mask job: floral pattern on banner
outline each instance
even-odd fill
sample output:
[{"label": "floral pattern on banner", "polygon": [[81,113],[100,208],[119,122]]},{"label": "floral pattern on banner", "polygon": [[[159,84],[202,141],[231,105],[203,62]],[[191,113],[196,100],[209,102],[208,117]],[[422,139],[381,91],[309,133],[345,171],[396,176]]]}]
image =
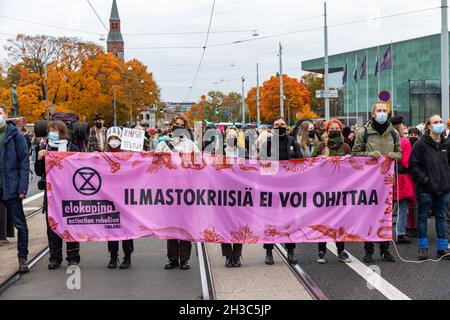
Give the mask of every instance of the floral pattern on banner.
[{"label": "floral pattern on banner", "polygon": [[120,171],[121,168],[120,163],[119,163],[111,158],[109,155],[115,153],[109,153],[109,154],[102,152],[103,153],[99,153],[102,158],[105,159],[110,168],[111,172],[112,173],[114,174]]},{"label": "floral pattern on banner", "polygon": [[217,243],[222,243],[225,241],[223,237],[214,230],[216,229],[212,226],[210,226],[206,229],[200,234],[201,238],[204,242]]},{"label": "floral pattern on banner", "polygon": [[53,152],[49,154],[45,157],[45,161],[46,175],[48,175],[50,171],[54,168],[63,169],[63,160],[74,155],[78,155],[78,153],[68,152]]},{"label": "floral pattern on banner", "polygon": [[184,228],[176,227],[155,228],[151,228],[144,226],[140,226],[138,231],[147,231],[152,232],[145,237],[154,236],[161,239],[170,239],[173,237],[174,233],[178,233],[182,238],[187,240],[188,241],[195,241],[194,237],[186,230]]},{"label": "floral pattern on banner", "polygon": [[298,159],[294,159],[287,161],[283,161],[282,163],[282,167],[286,170],[284,171],[288,172],[298,173],[306,171],[309,168],[314,166],[321,159],[317,158],[302,158]]},{"label": "floral pattern on banner", "polygon": [[276,240],[275,239],[275,237],[283,237],[287,238],[290,242],[293,242],[291,238],[290,239],[291,233],[278,231],[276,226],[272,225],[266,225],[264,230],[264,234],[269,237],[272,237],[272,241]]},{"label": "floral pattern on banner", "polygon": [[171,170],[179,168],[178,167],[172,160],[172,154],[168,153],[163,153],[165,154],[155,154],[153,158],[151,163],[147,169],[147,173],[151,174],[155,173],[164,167]]},{"label": "floral pattern on banner", "polygon": [[302,231],[304,234],[306,239],[311,240],[320,240],[324,238],[322,237],[327,237],[332,239],[338,242],[363,242],[367,241],[365,238],[357,234],[347,233],[344,227],[335,228],[325,225],[311,225],[310,228],[315,231],[320,233],[323,235],[316,238],[308,238],[306,234]]},{"label": "floral pattern on banner", "polygon": [[238,231],[232,231],[230,232],[231,238],[232,243],[236,243],[253,244],[258,243],[259,237],[260,236],[255,235],[253,231],[251,230],[249,226],[243,226],[245,227],[241,227]]}]

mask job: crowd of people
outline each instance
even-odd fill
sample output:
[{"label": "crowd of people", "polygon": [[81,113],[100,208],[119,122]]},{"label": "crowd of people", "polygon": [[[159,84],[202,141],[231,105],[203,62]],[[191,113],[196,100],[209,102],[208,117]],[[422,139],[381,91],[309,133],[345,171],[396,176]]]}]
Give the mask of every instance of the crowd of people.
[{"label": "crowd of people", "polygon": [[[418,260],[428,260],[428,218],[434,215],[437,234],[437,257],[449,260],[447,223],[450,192],[450,120],[446,127],[439,115],[430,116],[426,122],[415,127],[406,127],[402,117],[390,117],[387,105],[382,102],[377,102],[372,106],[371,119],[361,127],[354,125],[347,127],[338,119],[312,121],[302,120],[291,128],[283,117],[276,117],[270,126],[265,126],[245,128],[239,125],[226,127],[209,124],[202,129],[200,142],[185,116],[176,114],[166,129],[134,127],[145,131],[144,151],[157,153],[176,152],[186,153],[199,152],[221,154],[228,158],[243,159],[255,156],[261,160],[269,159],[282,160],[301,158],[339,156],[353,156],[378,158],[385,156],[396,162],[397,179],[394,188],[395,207],[393,211],[397,216],[393,241],[397,244],[407,244],[417,237]],[[19,268],[21,272],[28,272],[27,259],[28,231],[21,201],[26,197],[28,183],[29,159],[25,136],[19,134],[14,124],[7,120],[6,107],[0,105],[0,192],[4,203],[18,231],[18,248]],[[60,121],[50,121],[48,125],[48,136],[36,145],[35,173],[45,182],[45,158],[48,152],[81,151],[72,141],[65,124]],[[122,131],[120,127],[105,128],[105,118],[100,113],[93,118],[95,126],[91,128],[86,152],[120,152]],[[167,241],[167,260],[164,269],[189,269],[192,245],[189,241],[173,239]],[[55,269],[61,266],[63,259],[63,240],[48,227],[47,231],[50,253],[48,268]],[[221,244],[226,267],[240,267],[243,244]],[[80,243],[72,242],[66,245],[68,265],[80,264]],[[107,247],[110,257],[107,267],[113,269],[119,265],[119,241],[109,241]],[[133,240],[124,240],[122,244],[124,258],[119,267],[124,270],[131,266],[131,256],[134,249]],[[396,262],[390,251],[390,241],[379,242],[380,258],[385,261]],[[374,259],[375,244],[367,241],[364,245],[365,254],[362,260],[366,263],[372,263]],[[338,260],[347,263],[351,262],[343,242],[336,242]],[[317,263],[326,263],[326,243],[318,243]],[[288,261],[293,264],[298,263],[295,253],[296,243],[287,243]],[[273,265],[273,244],[265,244],[265,264]],[[47,213],[47,198],[44,194],[44,213]]]}]

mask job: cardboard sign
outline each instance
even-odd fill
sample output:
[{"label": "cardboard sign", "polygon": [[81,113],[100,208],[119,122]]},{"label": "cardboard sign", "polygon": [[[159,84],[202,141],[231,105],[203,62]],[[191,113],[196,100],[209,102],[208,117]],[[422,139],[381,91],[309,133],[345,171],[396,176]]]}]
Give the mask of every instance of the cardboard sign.
[{"label": "cardboard sign", "polygon": [[145,132],[142,130],[137,130],[128,128],[124,128],[122,133],[121,150],[136,152],[140,152],[143,151],[144,143]]}]

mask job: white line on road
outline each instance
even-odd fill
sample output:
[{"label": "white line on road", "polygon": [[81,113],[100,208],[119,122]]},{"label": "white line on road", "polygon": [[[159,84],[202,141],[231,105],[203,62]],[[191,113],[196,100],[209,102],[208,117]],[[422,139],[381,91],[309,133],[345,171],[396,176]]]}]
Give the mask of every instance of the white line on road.
[{"label": "white line on road", "polygon": [[40,192],[42,193],[39,193],[28,198],[27,198],[23,201],[23,205],[25,205],[39,198],[44,196],[44,192]]},{"label": "white line on road", "polygon": [[[390,300],[412,300],[410,298],[378,274],[361,262],[347,251],[346,250],[352,262],[346,264],[370,284],[374,288],[376,289],[387,298]],[[338,257],[337,249],[331,244],[327,249]]]}]

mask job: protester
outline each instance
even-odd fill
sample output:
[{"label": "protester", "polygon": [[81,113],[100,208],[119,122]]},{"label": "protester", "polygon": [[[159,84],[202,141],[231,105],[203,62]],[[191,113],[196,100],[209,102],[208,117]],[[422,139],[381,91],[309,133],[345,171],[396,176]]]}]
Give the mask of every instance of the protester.
[{"label": "protester", "polygon": [[[42,141],[35,165],[35,171],[37,175],[41,177],[44,185],[42,189],[44,190],[44,198],[43,211],[46,215],[47,227],[47,234],[49,245],[50,255],[48,267],[50,269],[56,269],[60,267],[63,259],[62,251],[63,241],[50,227],[48,213],[48,205],[47,192],[45,186],[46,182],[45,181],[46,174],[45,165],[45,158],[49,151],[56,152],[78,152],[79,148],[71,141],[68,133],[68,129],[62,121],[50,121],[48,125],[48,140]],[[69,242],[66,244],[68,265],[78,265],[80,261],[80,256],[79,251],[80,247],[78,242]]]},{"label": "protester", "polygon": [[322,119],[321,119],[317,121],[316,120],[315,126],[314,124],[316,134],[319,141],[323,141],[327,139],[326,130],[326,120]]},{"label": "protester", "polygon": [[304,121],[301,125],[296,138],[297,142],[300,145],[302,154],[304,158],[311,157],[315,146],[320,142],[313,124],[308,121]]},{"label": "protester", "polygon": [[257,130],[259,130],[259,134],[255,144],[257,152],[259,153],[263,144],[266,143],[267,143],[267,139],[272,136],[271,132],[267,126],[262,126]]},{"label": "protester", "polygon": [[402,153],[402,158],[398,163],[397,168],[398,174],[398,178],[394,187],[394,198],[397,202],[396,206],[398,209],[398,213],[396,225],[396,244],[408,244],[412,242],[405,238],[406,234],[406,226],[409,206],[412,201],[414,201],[414,196],[415,192],[412,177],[408,172],[409,161],[411,150],[411,143],[404,135],[404,124],[401,116],[391,118],[391,122],[395,129],[399,133]]},{"label": "protester", "polygon": [[7,107],[0,103],[0,153],[2,156],[0,170],[1,170],[0,179],[0,188],[1,198],[0,202],[6,207],[8,219],[10,219],[18,232],[17,251],[18,251],[19,273],[25,273],[29,271],[27,259],[28,257],[28,239],[29,233],[22,202],[26,195],[28,190],[29,166],[29,158],[27,142],[22,134],[20,134],[14,122],[8,120]]},{"label": "protester", "polygon": [[[319,143],[314,149],[312,157],[325,156],[333,156],[331,157],[339,156],[343,156],[347,155],[351,153],[351,149],[349,145],[345,143],[344,138],[342,135],[343,125],[338,119],[331,119],[325,126],[328,139]],[[338,260],[340,261],[349,263],[351,260],[348,255],[345,251],[345,246],[344,242],[336,242],[338,253]],[[326,263],[325,257],[326,253],[326,242],[318,243],[318,257],[317,262],[322,264]]]},{"label": "protester", "polygon": [[447,129],[445,131],[445,138],[448,138],[450,133],[450,119],[448,119],[446,123],[446,127]]},{"label": "protester", "polygon": [[[379,158],[383,155],[393,160],[398,161],[402,160],[402,153],[399,136],[388,119],[388,108],[386,103],[379,101],[372,106],[372,119],[367,122],[356,134],[355,144],[353,148],[353,155],[361,157],[368,157]],[[389,251],[389,241],[380,242],[380,255],[383,261],[394,262],[396,261]],[[365,251],[365,255],[363,259],[365,263],[373,263],[374,246],[374,242],[366,242],[364,246]]]},{"label": "protester", "polygon": [[409,140],[411,144],[411,147],[415,146],[414,145],[419,139],[421,135],[421,132],[416,128],[410,128],[408,134],[409,132]]},{"label": "protester", "polygon": [[[122,133],[122,129],[118,127],[112,127],[107,130],[105,151],[115,153],[120,151]],[[122,248],[124,253],[124,257],[122,262],[119,267],[121,269],[127,269],[131,267],[131,255],[134,250],[134,244],[132,239],[130,240],[122,240]],[[110,269],[115,269],[119,261],[119,241],[108,241],[108,251],[110,254],[110,261],[107,267]]]},{"label": "protester", "polygon": [[[238,145],[238,137],[239,133],[235,127],[228,127],[226,130],[224,146],[224,150],[223,154],[228,158],[239,158],[244,161],[246,153],[244,149]],[[236,243],[237,244],[222,243],[221,246],[222,250],[222,254],[226,259],[225,266],[229,268],[230,267],[241,267],[241,263],[240,258],[241,258],[243,245]]]},{"label": "protester", "polygon": [[[287,160],[295,158],[301,158],[302,154],[301,149],[297,141],[291,136],[287,134],[287,125],[285,119],[280,116],[275,118],[272,125],[273,131],[273,138],[264,144],[260,153],[260,157],[263,161],[267,156],[272,159],[277,156],[277,160]],[[294,250],[296,246],[295,243],[287,243],[285,246],[288,252],[288,262],[292,264],[298,263]],[[264,244],[264,249],[266,249],[266,256],[265,263],[269,265],[274,265],[273,252],[274,244]],[[278,145],[278,150],[274,150],[279,153],[275,155],[271,155],[271,150],[276,148]]]},{"label": "protester", "polygon": [[342,131],[342,134],[344,138],[344,142],[350,146],[351,149],[353,146],[352,134],[351,129],[350,127],[344,127]]},{"label": "protester", "polygon": [[428,214],[434,205],[435,220],[437,237],[437,257],[450,260],[448,253],[448,237],[446,227],[446,215],[450,194],[450,164],[449,144],[443,135],[445,129],[442,118],[438,115],[432,115],[427,121],[424,128],[425,132],[424,136],[414,145],[409,162],[409,171],[412,175],[416,183],[418,207],[417,227],[418,233],[418,256],[419,260],[424,260],[428,259],[428,239],[427,232]]},{"label": "protester", "polygon": [[90,131],[88,142],[88,151],[91,152],[103,152],[105,147],[107,129],[104,127],[105,119],[102,114],[96,114],[93,119],[95,123],[95,127],[92,127]]},{"label": "protester", "polygon": [[[177,152],[187,154],[194,152],[199,152],[193,141],[189,139],[188,125],[188,121],[186,117],[182,115],[177,115],[171,120],[170,127],[170,137],[169,139],[158,144],[155,152],[160,154],[163,153]],[[167,254],[169,261],[165,264],[165,269],[171,269],[179,267],[184,270],[190,269],[189,261],[191,253],[192,245],[190,241],[172,239],[167,241]]]}]

